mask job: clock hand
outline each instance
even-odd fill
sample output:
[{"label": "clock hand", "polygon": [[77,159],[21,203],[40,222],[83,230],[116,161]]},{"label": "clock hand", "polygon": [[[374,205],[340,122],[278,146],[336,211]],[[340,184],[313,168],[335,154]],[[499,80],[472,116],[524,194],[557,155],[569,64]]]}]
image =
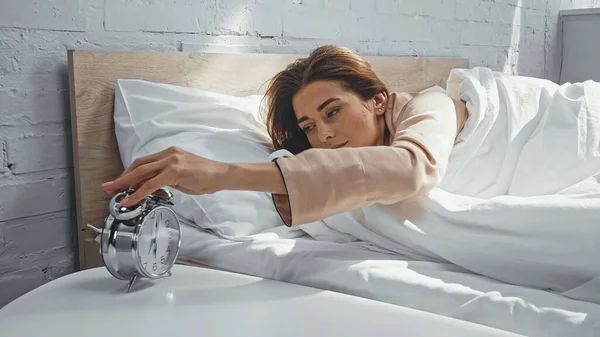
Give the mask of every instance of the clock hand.
[{"label": "clock hand", "polygon": [[156,241],[156,226],[157,220],[155,220],[155,225],[152,229],[152,237],[149,247],[148,255],[149,254],[153,251],[153,246],[155,245]]},{"label": "clock hand", "polygon": [[157,249],[157,241],[158,223],[158,219],[155,223],[154,234],[154,256],[156,259]]}]

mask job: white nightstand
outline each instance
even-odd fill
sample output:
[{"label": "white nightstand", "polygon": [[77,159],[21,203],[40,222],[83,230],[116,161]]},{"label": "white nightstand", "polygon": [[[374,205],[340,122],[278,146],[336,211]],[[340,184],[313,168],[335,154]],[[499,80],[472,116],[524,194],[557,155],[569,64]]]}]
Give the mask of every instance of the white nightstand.
[{"label": "white nightstand", "polygon": [[517,336],[470,323],[342,294],[211,269],[179,265],[173,267],[173,276],[155,281],[140,281],[131,293],[125,293],[127,283],[114,279],[103,267],[75,273],[50,282],[28,293],[0,310],[1,337],[24,337],[35,336],[54,337],[73,336],[128,337],[245,336],[277,337],[290,336],[307,337],[330,336],[441,336],[450,337],[489,336]]}]

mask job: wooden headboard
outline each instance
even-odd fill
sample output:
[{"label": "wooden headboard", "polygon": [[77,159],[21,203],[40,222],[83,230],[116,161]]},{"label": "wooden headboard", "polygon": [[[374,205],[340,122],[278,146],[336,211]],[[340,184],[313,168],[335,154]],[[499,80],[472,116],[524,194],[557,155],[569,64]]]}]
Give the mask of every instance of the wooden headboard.
[{"label": "wooden headboard", "polygon": [[[77,51],[69,50],[68,56],[71,116],[75,178],[77,223],[80,267],[84,269],[102,265],[97,245],[85,224],[101,227],[106,214],[109,197],[101,190],[101,184],[119,176],[123,169],[114,132],[113,109],[115,82],[119,78],[138,79],[204,89],[227,94],[242,96],[264,92],[269,79],[293,60],[304,55],[277,54],[212,54],[169,52],[129,52]],[[379,76],[388,84],[391,91],[418,91],[434,85],[444,86],[451,69],[468,67],[468,61],[464,59],[397,57],[365,57]]]}]

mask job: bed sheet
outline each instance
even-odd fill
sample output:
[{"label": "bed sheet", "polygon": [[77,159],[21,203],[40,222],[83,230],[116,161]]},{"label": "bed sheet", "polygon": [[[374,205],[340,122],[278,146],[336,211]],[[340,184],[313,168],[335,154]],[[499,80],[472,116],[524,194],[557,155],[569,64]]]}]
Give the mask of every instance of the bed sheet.
[{"label": "bed sheet", "polygon": [[202,230],[186,221],[182,226],[183,236],[180,257],[199,260],[216,268],[368,298],[471,322],[529,336],[561,336],[579,337],[600,335],[600,305],[587,302],[573,300],[557,294],[508,284],[474,274],[454,265],[427,261],[416,261],[378,251],[367,243],[337,243],[317,241],[305,236],[294,238],[282,238],[273,233],[243,240],[230,240]]}]

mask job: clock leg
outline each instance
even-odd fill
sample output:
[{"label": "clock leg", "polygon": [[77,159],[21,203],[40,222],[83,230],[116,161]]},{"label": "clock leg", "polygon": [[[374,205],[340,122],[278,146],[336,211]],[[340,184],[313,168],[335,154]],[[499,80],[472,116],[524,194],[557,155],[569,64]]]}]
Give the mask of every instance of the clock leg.
[{"label": "clock leg", "polygon": [[132,287],[134,283],[137,279],[139,274],[135,273],[130,280],[128,285],[127,292],[129,292]]},{"label": "clock leg", "polygon": [[172,276],[172,272],[170,270],[167,272],[169,276]]},{"label": "clock leg", "polygon": [[87,224],[87,227],[91,229],[97,234],[102,234],[102,230],[95,227],[89,224]]}]

